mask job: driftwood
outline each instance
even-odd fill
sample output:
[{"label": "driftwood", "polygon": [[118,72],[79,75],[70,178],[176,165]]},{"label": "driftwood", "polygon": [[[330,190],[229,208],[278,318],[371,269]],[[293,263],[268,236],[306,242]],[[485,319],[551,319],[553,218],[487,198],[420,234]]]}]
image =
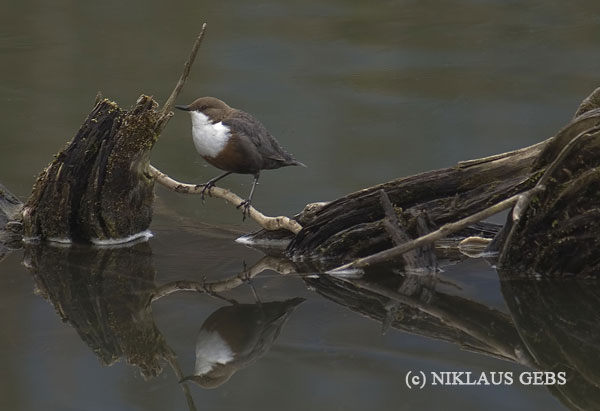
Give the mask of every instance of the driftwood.
[{"label": "driftwood", "polygon": [[[297,234],[302,228],[296,221],[284,216],[274,217],[270,217],[266,216],[251,206],[248,208],[248,216],[262,226],[266,230],[286,230]],[[187,194],[202,194],[204,185],[195,185],[183,183],[175,180],[151,165],[149,165],[149,172],[155,179],[160,184],[176,192]],[[209,191],[209,196],[214,196],[229,202],[237,208],[246,201],[234,193],[226,189],[218,187],[212,187]]]},{"label": "driftwood", "polygon": [[8,253],[14,248],[20,248],[21,238],[21,225],[18,221],[19,214],[23,206],[20,200],[11,193],[0,183],[0,263]]},{"label": "driftwood", "polygon": [[147,229],[152,219],[153,179],[145,173],[151,150],[157,139],[154,129],[159,118],[156,103],[150,97],[142,96],[130,112],[123,111],[114,103],[105,99],[98,102],[73,140],[38,177],[30,197],[21,212],[25,238],[66,242],[96,241],[131,237]]},{"label": "driftwood", "polygon": [[[578,112],[578,116],[550,142],[533,167],[545,170],[536,186],[540,188],[531,198],[526,198],[517,218],[509,218],[504,229],[505,234],[500,252],[500,264],[517,269],[517,268],[545,274],[577,275],[583,277],[596,276],[600,267],[600,256],[597,251],[600,244],[600,209],[596,206],[600,200],[598,189],[600,185],[600,109],[591,103],[597,100],[600,91],[596,90],[582,105]],[[554,159],[546,166],[549,158]]]},{"label": "driftwood", "polygon": [[[600,241],[600,213],[597,207],[598,168],[600,160],[600,88],[583,101],[573,120],[554,137],[530,147],[500,155],[460,163],[456,166],[396,180],[357,192],[295,217],[304,229],[291,239],[285,253],[294,260],[316,260],[338,267],[331,272],[340,273],[395,259],[405,253],[451,235],[460,239],[473,234],[467,232],[469,226],[504,209],[512,208],[503,231],[493,237],[484,232],[475,234],[493,240],[487,251],[499,253],[501,265],[548,275],[574,274],[582,276],[594,276],[600,266],[600,257],[597,252]],[[378,200],[383,190],[396,211],[399,223],[411,236],[411,240],[395,246],[387,228],[385,209]],[[414,232],[418,214],[427,221],[432,232],[424,235]],[[268,242],[272,234],[262,231],[246,238],[247,242]]]}]

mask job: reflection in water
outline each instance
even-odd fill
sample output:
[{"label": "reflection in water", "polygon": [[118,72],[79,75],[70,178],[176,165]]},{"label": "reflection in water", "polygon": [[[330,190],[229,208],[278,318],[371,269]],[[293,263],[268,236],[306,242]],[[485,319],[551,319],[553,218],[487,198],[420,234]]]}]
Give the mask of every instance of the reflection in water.
[{"label": "reflection in water", "polygon": [[194,375],[187,376],[182,381],[192,381],[205,388],[214,388],[223,384],[238,370],[248,366],[268,352],[289,316],[304,299],[300,298],[293,298],[286,301],[250,304],[237,304],[220,308],[209,316],[202,325],[197,338],[196,349],[196,361]]},{"label": "reflection in water", "polygon": [[[467,350],[519,363],[537,370],[555,373],[566,372],[566,385],[558,379],[539,374],[540,379],[550,378],[549,390],[568,407],[575,410],[600,410],[600,334],[598,309],[600,294],[597,284],[587,284],[575,281],[540,281],[529,279],[516,279],[507,273],[501,273],[503,294],[510,310],[510,316],[480,303],[435,290],[437,282],[424,280],[423,276],[401,275],[393,277],[377,271],[360,279],[323,277],[306,279],[307,283],[323,296],[384,324],[387,320],[396,329],[455,343]],[[405,283],[420,283],[421,287],[403,287]],[[389,320],[391,306],[393,318]]]},{"label": "reflection in water", "polygon": [[565,370],[569,383],[550,387],[551,391],[566,405],[572,409],[583,410],[600,410],[600,315],[598,309],[600,305],[600,288],[596,282],[583,282],[571,280],[543,280],[537,281],[515,279],[511,273],[500,272],[501,278],[507,279],[501,283],[504,296],[509,307],[515,324],[524,343],[540,369],[557,372]]},{"label": "reflection in water", "polygon": [[62,320],[71,324],[86,344],[92,349],[105,365],[111,365],[123,357],[131,364],[138,367],[145,378],[158,376],[163,370],[159,360],[172,354],[154,321],[149,303],[155,289],[154,280],[155,273],[152,263],[152,253],[148,242],[142,242],[129,247],[113,248],[98,248],[81,246],[61,247],[27,244],[25,251],[25,264],[33,274],[38,293],[52,303]]},{"label": "reflection in water", "polygon": [[[195,374],[184,378],[173,351],[156,325],[152,313],[151,302],[179,291],[194,291],[224,299],[216,293],[228,291],[245,283],[267,267],[271,258],[265,258],[249,269],[245,269],[237,276],[228,279],[201,283],[186,280],[178,281],[159,287],[155,286],[155,271],[152,261],[152,251],[147,241],[120,247],[95,247],[78,245],[60,246],[41,244],[26,244],[24,264],[32,272],[37,293],[51,303],[62,320],[69,323],[105,366],[111,365],[123,358],[130,364],[136,366],[146,379],[158,376],[163,370],[165,360],[173,369],[178,380],[192,380],[205,387],[215,387],[228,380],[235,371],[250,364],[268,352],[289,316],[304,299],[294,298],[278,302],[258,302],[254,304],[237,304],[219,309],[206,320],[199,335],[197,347],[198,358]],[[186,384],[182,386],[189,409],[196,409]],[[275,261],[276,266],[281,267],[281,262]]]},{"label": "reflection in water", "polygon": [[323,296],[382,323],[385,328],[389,327],[437,339],[456,343],[468,350],[512,361],[519,361],[516,352],[522,351],[520,339],[508,315],[479,303],[457,296],[437,291],[436,275],[398,275],[390,276],[380,271],[359,279],[323,277],[306,279],[307,283]]},{"label": "reflection in water", "polygon": [[[102,248],[83,246],[57,247],[29,244],[25,248],[25,264],[32,272],[38,293],[52,303],[60,317],[74,327],[81,338],[107,366],[122,358],[139,369],[144,377],[151,378],[161,374],[165,360],[172,367],[178,380],[194,382],[205,388],[215,388],[226,382],[238,370],[248,366],[267,353],[290,315],[305,299],[299,298],[252,304],[234,304],[218,309],[205,320],[198,335],[196,346],[196,361],[194,374],[184,377],[171,348],[153,320],[151,302],[179,291],[195,291],[225,299],[217,294],[236,288],[267,269],[289,274],[295,263],[271,257],[264,258],[238,275],[224,280],[200,283],[183,279],[156,288],[152,252],[148,243],[142,242],[128,247]],[[384,332],[391,328],[457,344],[470,351],[518,363],[540,371],[566,372],[567,384],[549,386],[550,391],[570,408],[578,410],[600,409],[600,356],[597,306],[600,298],[597,284],[571,281],[540,281],[518,278],[500,271],[502,291],[510,311],[510,316],[477,301],[454,295],[455,290],[440,280],[437,273],[415,275],[401,274],[392,268],[369,272],[361,278],[340,278],[311,274],[301,274],[308,287],[328,299],[381,323]],[[181,384],[189,409],[195,409],[187,384]],[[302,271],[302,266],[296,265],[296,271]]]},{"label": "reflection in water", "polygon": [[[62,320],[72,325],[81,338],[100,359],[104,365],[112,365],[122,357],[130,364],[138,367],[142,375],[147,379],[158,376],[164,370],[160,361],[165,360],[170,364],[179,379],[181,374],[175,355],[154,322],[150,303],[155,293],[155,272],[152,261],[152,250],[147,242],[142,241],[128,246],[116,247],[95,247],[75,245],[60,247],[44,244],[26,244],[24,264],[32,272],[36,288],[36,292],[51,303]],[[187,387],[183,387],[189,409],[196,410]]]}]

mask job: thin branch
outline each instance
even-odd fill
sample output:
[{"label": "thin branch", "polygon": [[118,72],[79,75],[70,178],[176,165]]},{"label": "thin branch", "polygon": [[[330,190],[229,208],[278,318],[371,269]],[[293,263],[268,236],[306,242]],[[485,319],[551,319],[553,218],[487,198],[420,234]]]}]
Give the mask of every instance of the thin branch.
[{"label": "thin branch", "polygon": [[194,44],[190,54],[186,62],[182,73],[176,85],[171,94],[163,106],[159,120],[157,123],[156,131],[158,135],[166,125],[172,115],[171,111],[177,98],[181,92],[189,74],[205,34],[207,24],[203,23],[201,30]]},{"label": "thin branch", "polygon": [[373,264],[380,263],[392,259],[418,247],[425,246],[487,218],[513,206],[520,198],[521,194],[513,196],[474,214],[455,222],[446,224],[437,230],[401,245],[380,252],[369,256],[357,259],[350,263],[341,266],[327,272],[329,274],[342,274],[365,268]]},{"label": "thin branch", "polygon": [[258,274],[249,274],[246,276],[237,276],[221,280],[208,282],[208,281],[201,282],[190,280],[178,280],[164,284],[156,289],[152,297],[151,302],[153,302],[177,292],[187,291],[191,291],[208,294],[216,297],[222,299],[229,301],[217,294],[237,288]]},{"label": "thin branch", "polygon": [[232,290],[251,280],[266,270],[272,270],[284,275],[294,272],[296,272],[293,266],[288,260],[269,256],[265,256],[250,268],[246,268],[238,275],[221,280],[200,282],[191,280],[178,280],[164,284],[156,289],[152,297],[150,303],[172,294],[183,291],[191,291],[208,294],[223,299],[217,294]]},{"label": "thin branch", "polygon": [[[165,358],[170,365],[174,372],[178,382],[185,377],[177,360],[177,356],[173,353],[169,353]],[[189,410],[192,411],[196,411],[197,409],[193,400],[193,398],[190,392],[187,384],[180,384],[182,390],[183,390]]]},{"label": "thin branch", "polygon": [[[273,217],[269,217],[256,210],[254,207],[249,207],[249,216],[263,228],[270,231],[284,229],[292,232],[296,234],[302,230],[302,226],[296,221],[284,216]],[[176,192],[187,194],[201,194],[203,185],[196,185],[179,182],[171,178],[151,165],[149,165],[149,172],[156,180],[160,184]],[[245,201],[234,193],[226,189],[218,187],[212,187],[209,192],[209,195],[226,200],[237,207]]]}]

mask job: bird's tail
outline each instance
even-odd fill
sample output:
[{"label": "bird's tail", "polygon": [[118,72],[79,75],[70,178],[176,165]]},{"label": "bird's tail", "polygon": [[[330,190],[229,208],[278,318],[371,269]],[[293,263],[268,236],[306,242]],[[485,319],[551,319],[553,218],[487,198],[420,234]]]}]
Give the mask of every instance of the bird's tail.
[{"label": "bird's tail", "polygon": [[307,168],[307,165],[294,159],[291,159],[288,164],[294,166],[299,166]]}]

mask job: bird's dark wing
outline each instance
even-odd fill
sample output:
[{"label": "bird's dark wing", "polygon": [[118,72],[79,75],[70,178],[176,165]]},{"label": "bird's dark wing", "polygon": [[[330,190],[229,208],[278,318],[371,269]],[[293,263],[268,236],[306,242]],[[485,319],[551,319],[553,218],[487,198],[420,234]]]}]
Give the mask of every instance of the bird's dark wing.
[{"label": "bird's dark wing", "polygon": [[287,163],[293,160],[292,156],[284,150],[264,126],[263,124],[251,115],[241,110],[235,110],[232,114],[221,122],[228,127],[234,133],[247,136],[256,147],[259,153],[265,158],[273,160],[277,162]]}]

